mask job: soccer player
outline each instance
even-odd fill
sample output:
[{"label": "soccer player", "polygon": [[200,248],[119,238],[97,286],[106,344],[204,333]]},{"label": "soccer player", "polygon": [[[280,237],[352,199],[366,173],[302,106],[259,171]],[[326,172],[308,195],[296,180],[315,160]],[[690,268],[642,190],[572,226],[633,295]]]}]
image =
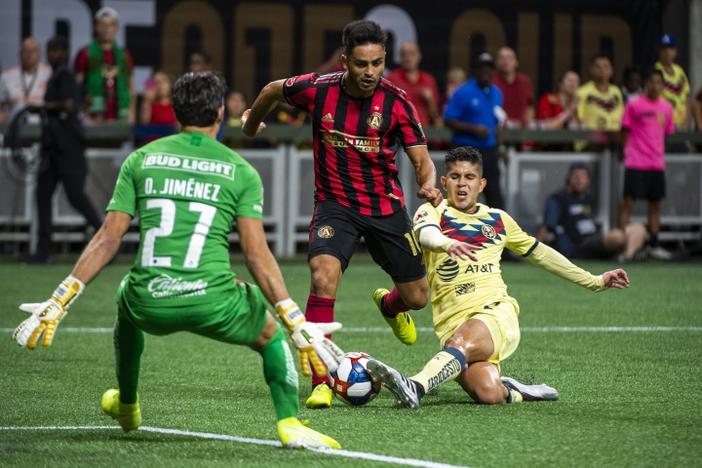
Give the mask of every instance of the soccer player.
[{"label": "soccer player", "polygon": [[[114,334],[118,388],[105,391],[101,401],[103,411],[118,421],[125,431],[137,430],[142,422],[137,390],[141,355],[144,348],[144,333],[162,335],[186,331],[228,343],[250,346],[262,356],[264,378],[270,389],[277,419],[277,434],[284,446],[340,447],[336,441],[301,424],[296,417],[299,403],[298,378],[286,338],[268,309],[267,298],[289,330],[300,355],[303,373],[309,373],[309,360],[321,373],[326,366],[333,370],[342,352],[322,335],[339,328],[339,324],[316,325],[306,321],[298,306],[290,299],[278,265],[267,245],[262,225],[263,188],[259,174],[240,156],[214,139],[223,121],[226,86],[223,80],[211,71],[185,74],[175,83],[173,96],[174,110],[183,130],[178,134],[157,140],[130,154],[122,166],[104,223],[78,260],[71,273],[45,302],[19,306],[32,315],[19,325],[13,335],[19,345],[34,349],[41,337],[43,348],[51,345],[56,329],[69,307],[114,255],[133,218],[139,215],[141,239],[135,263],[119,286],[117,319]],[[238,281],[230,266],[227,241],[233,222],[236,223],[247,266],[260,287]]]},{"label": "soccer player", "polygon": [[661,260],[670,260],[673,255],[659,244],[658,234],[660,230],[661,202],[666,193],[665,174],[665,136],[675,131],[673,106],[663,97],[664,83],[663,72],[656,68],[648,73],[645,80],[645,93],[632,99],[627,103],[622,121],[624,145],[624,165],[625,169],[624,180],[623,199],[620,207],[619,220],[620,227],[628,225],[636,199],[646,199],[648,203],[649,256]]},{"label": "soccer player", "polygon": [[[413,105],[404,92],[382,77],[385,66],[385,33],[376,23],[360,19],[345,26],[342,36],[344,51],[340,59],[345,71],[323,75],[312,73],[271,82],[263,88],[252,106],[242,115],[242,130],[251,137],[266,127],[262,121],[275,105],[285,102],[309,113],[312,117],[315,177],[315,209],[310,230],[309,259],[311,286],[306,311],[308,319],[315,322],[329,322],[333,320],[336,290],[362,235],[373,258],[391,277],[395,285],[392,291],[381,288],[372,293],[374,300],[397,337],[407,345],[416,341],[416,331],[408,310],[421,308],[426,304],[428,288],[420,252],[415,245],[395,162],[395,152],[401,144],[414,165],[419,197],[438,205],[443,195],[436,187],[436,171],[428,153],[426,139]],[[307,401],[307,407],[322,408],[331,406],[332,394],[327,377],[314,374],[312,382],[315,390]]]},{"label": "soccer player", "polygon": [[508,295],[501,273],[500,260],[503,249],[507,248],[551,272],[593,291],[629,287],[629,281],[625,270],[617,269],[595,276],[581,269],[554,250],[526,234],[506,212],[476,203],[487,182],[482,175],[482,157],[475,148],[458,146],[446,155],[446,173],[440,180],[447,192],[447,199],[436,208],[429,204],[421,205],[414,218],[414,231],[423,249],[431,290],[434,327],[443,349],[434,356],[418,374],[408,378],[382,362],[373,359],[367,363],[372,380],[380,382],[394,394],[402,406],[417,408],[423,395],[449,380],[456,379],[475,401],[488,404],[534,400],[552,400],[558,398],[558,391],[546,385],[526,385],[507,377],[501,377],[500,366],[517,348],[520,337],[518,320],[519,306],[516,300]]}]

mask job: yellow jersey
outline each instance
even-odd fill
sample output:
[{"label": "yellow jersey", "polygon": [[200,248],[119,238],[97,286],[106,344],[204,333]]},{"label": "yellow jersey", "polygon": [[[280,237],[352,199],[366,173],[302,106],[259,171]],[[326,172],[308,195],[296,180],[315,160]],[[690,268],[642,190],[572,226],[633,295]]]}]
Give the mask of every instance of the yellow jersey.
[{"label": "yellow jersey", "polygon": [[500,262],[503,250],[507,248],[520,255],[527,256],[539,243],[535,238],[525,233],[506,212],[478,203],[476,213],[468,214],[450,207],[445,199],[437,208],[428,203],[422,205],[415,214],[413,230],[417,239],[421,230],[429,226],[436,226],[448,238],[472,244],[478,247],[475,253],[479,261],[453,259],[445,252],[434,252],[424,247],[422,249],[430,287],[434,326],[438,329],[454,315],[466,310],[482,310],[485,305],[503,301],[509,301],[517,305],[515,300],[508,295],[506,286],[502,278]]},{"label": "yellow jersey", "polygon": [[662,72],[664,85],[662,96],[672,105],[674,110],[673,119],[676,126],[680,127],[684,126],[687,120],[687,103],[690,91],[690,87],[688,79],[682,68],[676,64],[672,64],[672,73],[668,73],[665,68],[660,62],[656,62],[655,68]]},{"label": "yellow jersey", "polygon": [[602,92],[598,89],[593,81],[589,81],[580,87],[577,91],[578,100],[577,115],[580,122],[586,127],[591,129],[611,131],[619,131],[621,127],[621,122],[624,109],[623,97],[620,90],[617,86],[610,84],[606,92]]}]

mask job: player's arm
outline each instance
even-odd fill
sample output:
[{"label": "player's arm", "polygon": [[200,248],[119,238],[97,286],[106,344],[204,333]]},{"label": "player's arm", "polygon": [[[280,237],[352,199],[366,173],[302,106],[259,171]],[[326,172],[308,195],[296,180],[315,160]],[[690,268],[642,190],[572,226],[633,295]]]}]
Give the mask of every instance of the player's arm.
[{"label": "player's arm", "polygon": [[443,252],[448,253],[451,258],[459,258],[463,260],[467,258],[473,261],[477,261],[477,257],[474,252],[475,246],[448,237],[443,234],[437,223],[438,214],[434,208],[427,203],[421,206],[415,214],[413,230],[416,238],[422,247],[434,252]]},{"label": "player's arm", "polygon": [[427,146],[423,145],[417,145],[406,148],[406,151],[414,167],[416,180],[419,187],[417,194],[418,197],[426,200],[436,206],[442,201],[443,197],[441,191],[436,186],[436,170],[428,151]]},{"label": "player's arm", "polygon": [[52,343],[55,332],[60,322],[66,314],[70,306],[83,291],[86,285],[93,280],[118,251],[122,238],[127,231],[132,218],[129,214],[117,211],[111,211],[107,215],[103,224],[93,237],[79,258],[70,275],[61,282],[48,300],[41,303],[25,303],[20,305],[20,309],[32,315],[22,322],[13,333],[13,337],[19,345],[34,349],[43,334],[42,347],[48,348]]},{"label": "player's arm", "polygon": [[253,106],[249,109],[245,110],[241,118],[242,130],[247,136],[253,137],[266,127],[263,121],[278,103],[285,103],[286,101],[283,92],[283,87],[285,80],[278,80],[269,83],[264,87],[254,101]]},{"label": "player's arm", "polygon": [[593,291],[599,292],[611,288],[628,288],[630,284],[627,273],[622,269],[617,269],[606,272],[599,276],[593,275],[574,264],[564,256],[552,248],[542,243],[537,242],[530,253],[526,257],[529,262],[537,265],[554,274]]},{"label": "player's arm", "polygon": [[294,344],[299,349],[301,368],[304,375],[310,375],[310,361],[319,375],[326,375],[328,369],[334,372],[343,356],[343,351],[324,335],[329,334],[341,328],[341,324],[337,322],[318,324],[306,321],[305,317],[297,304],[290,298],[279,266],[268,246],[265,237],[262,220],[257,218],[237,217],[237,225],[241,246],[249,270],[257,283],[270,303],[275,304],[275,309],[278,315],[289,331]]}]

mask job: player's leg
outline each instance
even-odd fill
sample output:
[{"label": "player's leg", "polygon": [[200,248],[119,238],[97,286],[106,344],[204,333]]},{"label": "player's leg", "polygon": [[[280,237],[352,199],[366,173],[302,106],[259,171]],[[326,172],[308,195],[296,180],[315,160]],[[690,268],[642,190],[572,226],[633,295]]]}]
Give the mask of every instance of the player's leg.
[{"label": "player's leg", "polygon": [[605,251],[615,252],[624,250],[626,246],[626,235],[624,230],[618,228],[614,228],[602,234],[602,241]]},{"label": "player's leg", "polygon": [[[355,212],[332,201],[324,201],[316,204],[312,222],[310,228],[309,262],[311,281],[309,294],[306,307],[306,319],[311,322],[324,323],[333,322],[334,316],[335,296],[343,273],[348,265],[358,243],[359,235],[354,223]],[[305,405],[310,408],[326,408],[331,406],[333,397],[328,376],[319,376],[313,368],[312,382],[313,390]]]},{"label": "player's leg", "polygon": [[418,408],[422,397],[428,392],[436,388],[445,382],[457,378],[466,368],[469,360],[478,361],[486,360],[495,352],[490,332],[483,322],[473,319],[462,323],[445,343],[443,349],[431,358],[420,372],[411,377],[407,378],[394,369],[377,360],[369,360],[368,365],[368,371],[374,381],[378,381],[395,395],[400,405],[412,408]]},{"label": "player's leg", "polygon": [[618,219],[618,224],[621,229],[625,229],[627,225],[628,226],[632,211],[635,203],[635,199],[633,197],[625,195],[620,203]]},{"label": "player's leg", "polygon": [[392,215],[383,217],[365,219],[362,234],[365,238],[368,249],[373,259],[393,280],[395,287],[390,291],[384,288],[378,288],[372,293],[373,300],[398,339],[405,344],[412,345],[416,340],[416,330],[411,316],[407,311],[420,309],[426,305],[428,298],[428,285],[425,275],[425,269],[421,260],[421,250],[411,231],[411,222],[406,212],[402,210]]},{"label": "player's leg", "polygon": [[116,371],[119,389],[110,389],[103,394],[101,401],[101,406],[104,412],[118,421],[124,431],[137,430],[141,423],[141,414],[137,391],[140,368],[140,360],[144,347],[144,333],[133,322],[129,317],[128,305],[121,299],[118,303],[118,315],[114,331],[113,339],[116,363]]},{"label": "player's leg", "polygon": [[659,241],[660,224],[662,199],[665,197],[665,179],[663,171],[646,171],[646,197],[648,201],[648,216],[649,234],[650,256],[660,260],[670,260],[673,256],[669,251],[660,246]]}]

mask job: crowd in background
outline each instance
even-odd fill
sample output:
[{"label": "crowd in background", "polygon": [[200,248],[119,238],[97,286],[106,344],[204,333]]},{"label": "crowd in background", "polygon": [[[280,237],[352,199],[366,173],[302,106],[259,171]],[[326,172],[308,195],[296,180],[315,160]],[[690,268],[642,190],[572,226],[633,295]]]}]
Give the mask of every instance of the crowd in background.
[{"label": "crowd in background", "polygon": [[[626,67],[621,85],[614,83],[614,70],[611,58],[601,53],[592,57],[586,82],[575,70],[563,70],[554,90],[536,98],[531,78],[519,71],[519,59],[512,47],[502,46],[493,57],[485,52],[478,56],[470,71],[457,67],[447,70],[443,92],[439,87],[436,77],[421,68],[422,54],[419,45],[412,41],[400,44],[398,68],[386,71],[386,78],[405,91],[413,103],[423,126],[447,127],[453,130],[453,144],[477,146],[485,157],[485,175],[488,180],[499,180],[500,128],[542,129],[585,129],[602,130],[606,142],[618,140],[622,126],[628,127],[626,104],[644,93],[644,86],[651,72],[632,66]],[[66,115],[72,115],[73,126],[95,122],[123,122],[147,127],[140,135],[139,142],[146,142],[178,130],[171,97],[173,77],[161,70],[155,71],[146,82],[141,96],[135,94],[132,54],[115,40],[119,29],[119,14],[113,8],[103,7],[95,15],[95,35],[91,42],[80,49],[71,63],[52,64],[54,69],[41,62],[41,45],[32,37],[24,39],[19,52],[20,64],[3,71],[0,77],[0,123],[6,123],[24,108],[42,109],[59,124],[66,124]],[[664,133],[670,133],[674,127],[679,131],[702,130],[702,88],[692,97],[689,82],[684,71],[677,63],[677,41],[673,35],[663,34],[659,39],[657,60],[654,65],[662,80],[661,94],[672,110],[672,125]],[[75,189],[72,201],[95,225],[98,220],[82,193],[85,176],[84,171],[79,174],[52,174],[51,191],[41,195],[50,198],[59,179]],[[250,104],[243,92],[231,90],[225,101],[227,127],[240,127],[242,113]],[[607,246],[615,245],[628,258],[632,257],[628,223],[625,219],[617,233],[603,233]],[[282,105],[271,114],[274,121],[295,126],[304,124],[308,116],[295,108]],[[210,58],[205,51],[190,54],[187,70],[193,72],[213,69]],[[527,141],[522,143],[523,149],[583,150],[589,142],[576,140],[573,144],[539,146]],[[327,73],[341,70],[339,48],[315,71]],[[64,94],[53,97],[53,102],[47,101],[57,66],[61,67]],[[498,184],[493,183],[485,193],[488,203],[496,208],[505,205]],[[556,197],[549,202],[545,218],[553,220],[559,206]],[[84,158],[74,151],[69,154],[55,144],[57,158]],[[73,98],[72,83],[76,83],[75,106],[66,104]],[[561,250],[572,253],[578,248],[571,245]],[[44,213],[44,230],[51,219]],[[29,120],[37,121],[37,113],[27,115]],[[555,225],[547,228],[558,238]]]}]

